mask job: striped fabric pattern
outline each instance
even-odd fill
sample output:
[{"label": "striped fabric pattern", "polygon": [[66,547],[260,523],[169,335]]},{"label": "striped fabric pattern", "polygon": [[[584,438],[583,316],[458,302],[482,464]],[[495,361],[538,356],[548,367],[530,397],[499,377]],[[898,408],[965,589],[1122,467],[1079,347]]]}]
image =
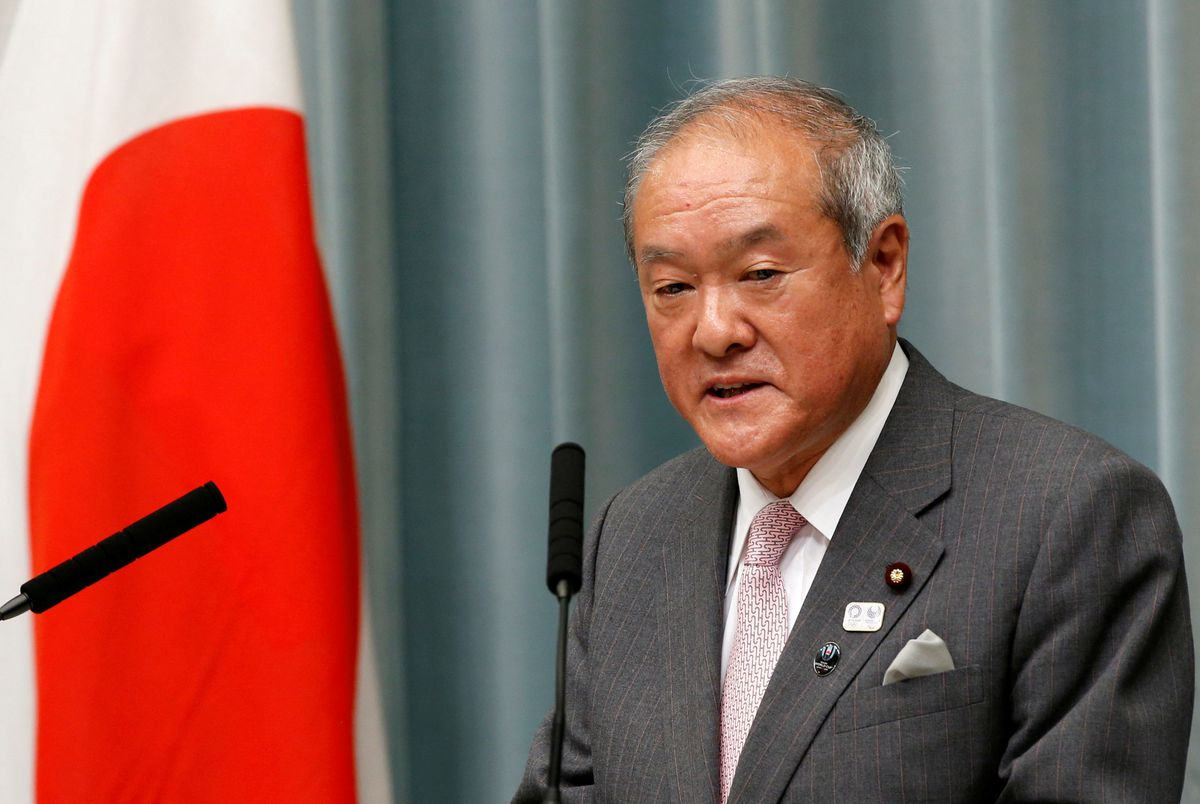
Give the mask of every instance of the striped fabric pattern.
[{"label": "striped fabric pattern", "polygon": [[[968,393],[943,379],[910,345],[910,373],[875,450],[861,476],[776,667],[744,746],[729,802],[994,801],[998,800],[1179,801],[1192,702],[1193,657],[1178,525],[1163,487],[1150,471],[1094,436],[1023,409]],[[590,533],[571,646],[564,801],[720,801],[718,733],[723,587],[736,494],[735,474],[699,449],[661,467],[609,501]],[[945,640],[956,670],[882,687],[883,672],[904,644],[929,627]],[[848,633],[841,628],[845,604],[872,600],[886,604],[883,627],[875,633]],[[545,770],[549,728],[541,729],[517,801],[536,801]],[[831,639],[842,647],[836,669],[822,678],[813,672],[813,654]],[[910,565],[914,578],[906,590],[894,591],[884,583],[884,568],[896,560]]]}]

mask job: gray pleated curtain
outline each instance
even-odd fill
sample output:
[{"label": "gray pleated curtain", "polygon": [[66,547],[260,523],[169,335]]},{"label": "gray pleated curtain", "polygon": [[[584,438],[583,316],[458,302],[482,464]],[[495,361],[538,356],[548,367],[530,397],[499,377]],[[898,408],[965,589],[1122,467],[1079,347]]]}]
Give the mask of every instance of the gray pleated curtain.
[{"label": "gray pleated curtain", "polygon": [[[619,226],[622,156],[654,111],[684,92],[692,79],[769,72],[794,74],[836,88],[885,130],[907,171],[906,206],[913,232],[909,304],[901,329],[945,374],[967,387],[1023,404],[1098,433],[1157,470],[1171,489],[1182,520],[1194,590],[1200,590],[1199,426],[1191,405],[1200,386],[1200,110],[1200,4],[1188,0],[926,1],[649,0],[506,2],[492,0],[297,0],[310,114],[311,149],[321,238],[347,356],[357,440],[371,600],[398,801],[504,801],[516,784],[531,732],[551,701],[554,604],[543,583],[548,455],[554,442],[571,438],[588,448],[588,509],[651,467],[697,442],[662,396]],[[1200,802],[1200,768],[1193,763],[1184,800]]]}]

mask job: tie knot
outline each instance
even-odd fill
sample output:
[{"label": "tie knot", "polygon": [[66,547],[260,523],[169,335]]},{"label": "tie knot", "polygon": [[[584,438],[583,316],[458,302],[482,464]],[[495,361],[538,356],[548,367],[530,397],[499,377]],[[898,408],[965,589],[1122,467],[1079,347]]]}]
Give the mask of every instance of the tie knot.
[{"label": "tie knot", "polygon": [[806,521],[794,508],[789,501],[781,500],[765,506],[752,520],[749,532],[745,564],[750,565],[764,565],[768,566],[777,564],[792,539]]}]

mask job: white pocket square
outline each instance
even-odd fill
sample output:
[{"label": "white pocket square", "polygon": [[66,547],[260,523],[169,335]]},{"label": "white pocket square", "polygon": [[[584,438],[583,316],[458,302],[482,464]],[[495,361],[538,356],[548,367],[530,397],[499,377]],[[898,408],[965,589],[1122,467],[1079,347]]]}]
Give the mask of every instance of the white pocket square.
[{"label": "white pocket square", "polygon": [[885,671],[883,682],[884,686],[900,681],[954,670],[954,664],[947,647],[943,640],[927,628],[919,637],[909,640]]}]

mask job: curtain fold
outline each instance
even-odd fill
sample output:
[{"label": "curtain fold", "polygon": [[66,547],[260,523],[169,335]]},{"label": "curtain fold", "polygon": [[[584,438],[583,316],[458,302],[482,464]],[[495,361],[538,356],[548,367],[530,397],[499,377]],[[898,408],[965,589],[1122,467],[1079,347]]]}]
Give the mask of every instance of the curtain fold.
[{"label": "curtain fold", "polygon": [[[636,0],[491,3],[481,0],[363,0],[343,6],[304,0],[299,7],[324,7],[306,55],[316,137],[312,151],[322,232],[348,355],[363,489],[364,539],[399,800],[501,801],[515,786],[530,735],[551,702],[554,604],[542,581],[549,451],[558,440],[578,440],[588,451],[588,510],[657,463],[697,443],[662,395],[619,225],[623,156],[654,111],[684,93],[692,80],[775,71],[835,87],[888,134],[906,172],[906,209],[913,230],[909,304],[901,330],[952,380],[1093,430],[1161,473],[1179,507],[1194,590],[1200,589],[1200,503],[1196,502],[1200,431],[1190,403],[1200,395],[1200,274],[1190,262],[1200,249],[1200,54],[1200,6],[1186,0],[837,2],[833,0]],[[1193,760],[1184,800],[1200,802],[1200,771]]]}]

